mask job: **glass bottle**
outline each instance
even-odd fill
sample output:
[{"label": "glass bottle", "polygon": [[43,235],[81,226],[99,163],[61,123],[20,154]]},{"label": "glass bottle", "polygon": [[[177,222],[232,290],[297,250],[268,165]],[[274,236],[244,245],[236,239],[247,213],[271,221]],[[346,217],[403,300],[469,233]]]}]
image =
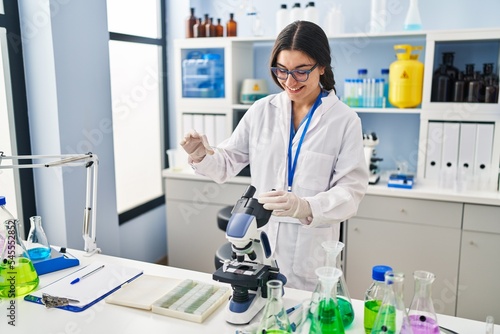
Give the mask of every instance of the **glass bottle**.
[{"label": "glass bottle", "polygon": [[317,304],[316,317],[318,319],[322,334],[345,333],[341,314],[338,305],[336,293],[336,286],[339,279],[342,275],[342,271],[340,269],[333,267],[318,267],[315,272],[318,278],[318,283],[312,296],[312,303]]},{"label": "glass bottle", "polygon": [[208,18],[208,22],[205,25],[205,36],[208,37],[215,37],[216,33],[215,29],[215,25],[213,23],[213,18]]},{"label": "glass bottle", "polygon": [[419,0],[410,0],[410,3],[408,11],[405,20],[404,26],[404,30],[421,30],[422,28],[422,24],[419,10],[418,1]]},{"label": "glass bottle", "polygon": [[434,73],[432,82],[431,95],[431,102],[447,102],[451,101],[452,86],[451,77],[447,74],[446,69],[446,65],[441,64],[439,69]]},{"label": "glass bottle", "polygon": [[458,77],[454,84],[453,95],[453,102],[463,102],[465,98],[465,85],[464,74],[463,72],[459,72]]},{"label": "glass bottle", "polygon": [[385,291],[385,273],[392,270],[392,268],[388,266],[382,265],[377,265],[372,268],[372,278],[373,280],[370,286],[367,290],[365,294],[364,307],[364,326],[366,334],[370,334],[372,330],[373,326],[384,297]]},{"label": "glass bottle", "polygon": [[191,7],[190,10],[190,16],[187,18],[186,23],[186,38],[192,38],[194,37],[194,33],[193,28],[196,23],[196,18],[194,14],[195,8]]},{"label": "glass bottle", "polygon": [[[355,315],[350,296],[344,276],[345,275],[341,275],[337,282],[336,289],[336,293],[338,306],[341,314],[344,328],[348,326],[353,322]],[[343,249],[345,245],[341,242],[337,241],[326,241],[321,244],[323,248],[326,252],[326,260],[325,266],[332,267],[342,270],[341,265],[341,254]]]},{"label": "glass bottle", "polygon": [[440,330],[437,322],[437,318],[431,297],[432,285],[435,279],[435,275],[433,273],[425,271],[415,271],[413,275],[415,283],[414,294],[408,314],[411,327],[414,334],[439,334]]},{"label": "glass bottle", "polygon": [[257,333],[281,334],[284,333],[292,333],[288,316],[285,309],[282,297],[283,291],[283,282],[279,280],[269,280],[267,283],[267,300]]},{"label": "glass bottle", "polygon": [[34,290],[39,285],[39,277],[32,263],[21,239],[19,233],[20,226],[18,220],[14,219],[10,219],[2,222],[7,232],[7,238],[0,255],[0,299],[5,298],[11,299],[17,297],[25,295]]},{"label": "glass bottle", "polygon": [[51,253],[51,249],[46,235],[43,229],[42,224],[42,220],[40,216],[31,216],[30,219],[30,228],[27,239],[27,250],[31,260],[34,261],[45,259],[49,257]]},{"label": "glass bottle", "polygon": [[223,37],[224,35],[224,28],[221,24],[221,20],[219,17],[217,20],[217,25],[215,27],[216,33],[216,37]]},{"label": "glass bottle", "polygon": [[385,278],[386,292],[382,303],[380,307],[371,332],[373,334],[384,334],[388,333],[397,334],[413,334],[409,321],[405,305],[404,306],[403,295],[404,273],[390,271],[385,273]]},{"label": "glass bottle", "polygon": [[205,37],[205,28],[202,22],[202,18],[198,18],[193,28],[194,36],[196,38],[201,37]]},{"label": "glass bottle", "polygon": [[7,236],[4,224],[5,221],[10,219],[14,219],[13,215],[7,210],[6,205],[6,200],[4,196],[0,196],[0,252],[3,248],[3,246]]},{"label": "glass bottle", "polygon": [[237,23],[234,19],[234,13],[230,13],[230,19],[227,21],[226,26],[226,36],[230,37],[234,37],[237,36]]}]

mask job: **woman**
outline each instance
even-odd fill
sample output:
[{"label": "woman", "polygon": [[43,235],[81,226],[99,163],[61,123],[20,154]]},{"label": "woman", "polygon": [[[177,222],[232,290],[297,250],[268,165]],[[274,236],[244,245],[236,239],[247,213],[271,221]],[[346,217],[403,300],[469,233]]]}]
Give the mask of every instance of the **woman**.
[{"label": "woman", "polygon": [[265,208],[273,211],[273,216],[264,228],[269,237],[273,251],[281,272],[287,277],[287,286],[299,289],[313,290],[317,282],[314,270],[324,264],[324,252],[321,246],[322,241],[339,239],[340,223],[356,214],[359,203],[363,197],[368,184],[368,169],[364,158],[361,123],[356,113],[338,99],[335,93],[329,42],[323,30],[315,24],[307,21],[296,21],[285,28],[278,36],[272,51],[270,62],[273,79],[283,92],[265,97],[255,102],[246,113],[230,137],[218,146],[215,150],[210,147],[205,135],[192,131],[181,141],[181,145],[189,155],[189,160],[196,172],[209,177],[222,184],[250,163],[251,184],[256,187],[256,195]]}]

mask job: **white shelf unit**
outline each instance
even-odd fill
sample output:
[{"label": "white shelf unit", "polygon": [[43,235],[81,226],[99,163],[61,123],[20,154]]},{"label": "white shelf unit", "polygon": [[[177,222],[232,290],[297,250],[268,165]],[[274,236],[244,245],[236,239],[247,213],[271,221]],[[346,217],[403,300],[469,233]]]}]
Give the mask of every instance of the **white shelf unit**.
[{"label": "white shelf unit", "polygon": [[[471,62],[474,57],[481,59],[487,59],[494,64],[494,73],[499,74],[498,66],[500,65],[500,29],[476,29],[471,30],[442,31],[430,32],[426,35],[426,46],[423,95],[422,109],[420,117],[420,126],[418,164],[418,179],[431,185],[437,182],[426,178],[427,154],[429,127],[430,122],[451,122],[461,124],[467,123],[478,124],[491,124],[494,129],[492,141],[491,160],[491,167],[489,173],[489,179],[487,191],[498,191],[500,159],[500,103],[481,103],[431,102],[433,74],[440,64],[440,55],[438,50],[452,51],[456,48],[460,49],[461,54],[455,53],[455,60],[460,56],[463,63]],[[476,66],[475,71],[483,70]]]},{"label": "white shelf unit", "polygon": [[[395,59],[392,45],[401,44],[424,45],[424,50],[418,59],[424,63],[423,99],[420,108],[405,109],[391,108],[355,108],[363,120],[364,115],[379,118],[390,121],[390,116],[419,115],[419,124],[408,124],[419,134],[409,140],[418,143],[418,151],[413,155],[417,160],[415,164],[418,182],[432,186],[436,181],[426,180],[425,175],[426,153],[428,129],[429,122],[437,121],[448,122],[466,122],[489,123],[494,125],[494,132],[489,186],[487,190],[496,191],[498,187],[498,168],[500,164],[500,103],[441,103],[431,102],[432,76],[441,55],[436,55],[440,43],[473,43],[479,41],[491,42],[495,46],[500,40],[500,29],[474,29],[468,30],[427,31],[373,34],[359,33],[345,34],[329,38],[333,54],[333,64],[337,87],[339,91],[344,79],[356,72],[359,64],[354,56],[361,54],[365,57],[362,61],[375,61],[371,54],[383,49],[383,59]],[[224,115],[226,119],[225,137],[229,136],[238,118],[250,105],[239,104],[239,94],[243,79],[255,77],[256,70],[268,64],[256,64],[254,49],[255,45],[264,45],[272,47],[275,37],[236,37],[226,38],[217,38],[182,39],[174,41],[176,69],[175,75],[177,122],[178,133],[183,133],[182,114],[187,113]],[[225,98],[182,98],[182,60],[187,50],[209,50],[215,48],[224,50]],[[494,71],[498,75],[499,57],[499,46],[492,56]],[[383,65],[379,62],[373,67],[378,68]],[[384,139],[384,133],[378,133],[380,138]],[[473,47],[466,48],[471,52],[475,51]],[[389,60],[384,66],[389,67]]]}]

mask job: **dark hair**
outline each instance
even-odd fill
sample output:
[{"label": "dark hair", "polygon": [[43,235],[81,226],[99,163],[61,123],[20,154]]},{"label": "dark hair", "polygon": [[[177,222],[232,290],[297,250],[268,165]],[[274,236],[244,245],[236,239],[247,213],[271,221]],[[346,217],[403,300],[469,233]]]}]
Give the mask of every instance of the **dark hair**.
[{"label": "dark hair", "polygon": [[[320,78],[320,83],[325,90],[335,90],[335,81],[333,71],[331,65],[331,52],[328,39],[322,28],[314,23],[307,21],[295,21],[287,26],[281,31],[276,40],[270,58],[270,67],[276,67],[277,58],[279,53],[284,50],[293,50],[303,52],[316,61],[319,65],[325,67],[325,72]],[[275,76],[271,73],[272,78],[278,86],[282,88],[281,84]]]}]

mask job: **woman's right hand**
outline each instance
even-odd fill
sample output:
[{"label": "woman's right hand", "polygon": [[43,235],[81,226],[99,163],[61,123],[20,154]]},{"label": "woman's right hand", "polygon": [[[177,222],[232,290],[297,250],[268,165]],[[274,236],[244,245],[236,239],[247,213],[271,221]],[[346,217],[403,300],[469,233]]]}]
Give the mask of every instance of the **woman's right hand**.
[{"label": "woman's right hand", "polygon": [[213,148],[209,145],[208,140],[205,134],[200,134],[194,130],[189,131],[181,141],[180,144],[187,153],[194,163],[200,163],[207,154],[211,155],[215,154]]}]

